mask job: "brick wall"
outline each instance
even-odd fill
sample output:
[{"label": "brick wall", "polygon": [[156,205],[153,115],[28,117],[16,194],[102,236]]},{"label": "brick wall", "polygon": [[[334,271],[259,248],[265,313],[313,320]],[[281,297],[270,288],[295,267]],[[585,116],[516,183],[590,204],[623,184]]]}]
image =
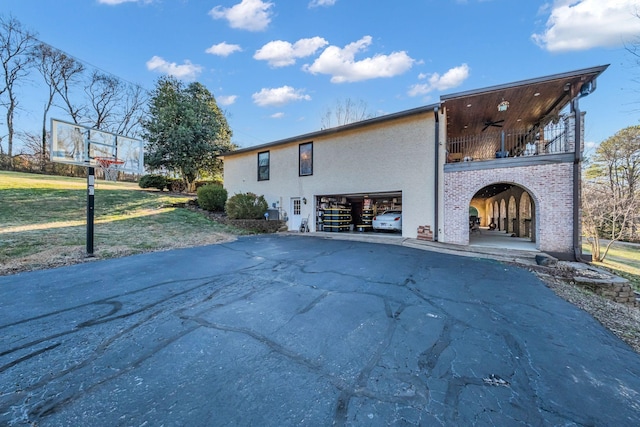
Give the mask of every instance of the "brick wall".
[{"label": "brick wall", "polygon": [[439,240],[450,243],[465,245],[469,244],[468,212],[470,203],[475,193],[484,187],[496,183],[508,183],[520,186],[529,193],[535,214],[535,226],[536,246],[539,250],[548,252],[573,253],[573,163],[565,163],[550,163],[476,170],[448,171],[444,173],[444,209],[446,217],[442,226],[443,234]]}]

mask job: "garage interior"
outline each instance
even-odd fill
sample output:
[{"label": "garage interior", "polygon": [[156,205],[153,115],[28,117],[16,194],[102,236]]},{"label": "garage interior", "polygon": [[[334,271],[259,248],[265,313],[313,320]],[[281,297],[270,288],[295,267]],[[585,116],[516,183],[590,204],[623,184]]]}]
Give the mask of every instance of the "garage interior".
[{"label": "garage interior", "polygon": [[391,192],[364,193],[324,195],[316,196],[316,231],[331,232],[352,232],[356,233],[373,232],[372,219],[376,215],[391,209],[402,210],[402,191],[395,191]]}]

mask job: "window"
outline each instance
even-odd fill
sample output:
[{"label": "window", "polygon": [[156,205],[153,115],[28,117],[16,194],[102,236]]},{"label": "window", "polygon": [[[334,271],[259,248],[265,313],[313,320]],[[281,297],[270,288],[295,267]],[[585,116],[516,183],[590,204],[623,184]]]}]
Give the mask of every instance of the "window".
[{"label": "window", "polygon": [[300,199],[294,199],[293,202],[293,215],[300,215],[301,213],[301,203]]},{"label": "window", "polygon": [[265,151],[267,152],[262,152],[258,153],[258,181],[264,181],[269,180],[270,166],[270,151]]},{"label": "window", "polygon": [[301,144],[299,146],[299,176],[305,176],[313,174],[313,142]]}]

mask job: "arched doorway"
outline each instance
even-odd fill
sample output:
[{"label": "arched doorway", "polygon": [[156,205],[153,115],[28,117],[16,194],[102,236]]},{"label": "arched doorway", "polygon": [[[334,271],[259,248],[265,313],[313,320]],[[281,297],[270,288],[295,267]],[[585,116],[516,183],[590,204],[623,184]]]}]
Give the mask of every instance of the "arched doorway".
[{"label": "arched doorway", "polygon": [[[480,217],[485,216],[480,222],[480,232],[470,232],[469,239],[469,245],[481,246],[501,247],[528,250],[535,250],[536,223],[535,218],[535,205],[533,196],[528,190],[519,185],[511,183],[496,183],[484,187],[476,192],[469,203],[470,217],[472,212],[477,211]],[[481,209],[475,209],[480,205]]]},{"label": "arched doorway", "polygon": [[473,216],[478,217],[479,215],[477,208],[470,206],[469,211],[469,216]]}]

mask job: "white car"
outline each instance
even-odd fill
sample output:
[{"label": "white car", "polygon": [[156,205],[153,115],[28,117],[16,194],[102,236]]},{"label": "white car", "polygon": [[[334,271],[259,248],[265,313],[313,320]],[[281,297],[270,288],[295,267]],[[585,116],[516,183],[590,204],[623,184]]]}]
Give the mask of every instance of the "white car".
[{"label": "white car", "polygon": [[374,230],[402,231],[402,212],[399,210],[389,210],[380,215],[373,216],[372,226]]}]

